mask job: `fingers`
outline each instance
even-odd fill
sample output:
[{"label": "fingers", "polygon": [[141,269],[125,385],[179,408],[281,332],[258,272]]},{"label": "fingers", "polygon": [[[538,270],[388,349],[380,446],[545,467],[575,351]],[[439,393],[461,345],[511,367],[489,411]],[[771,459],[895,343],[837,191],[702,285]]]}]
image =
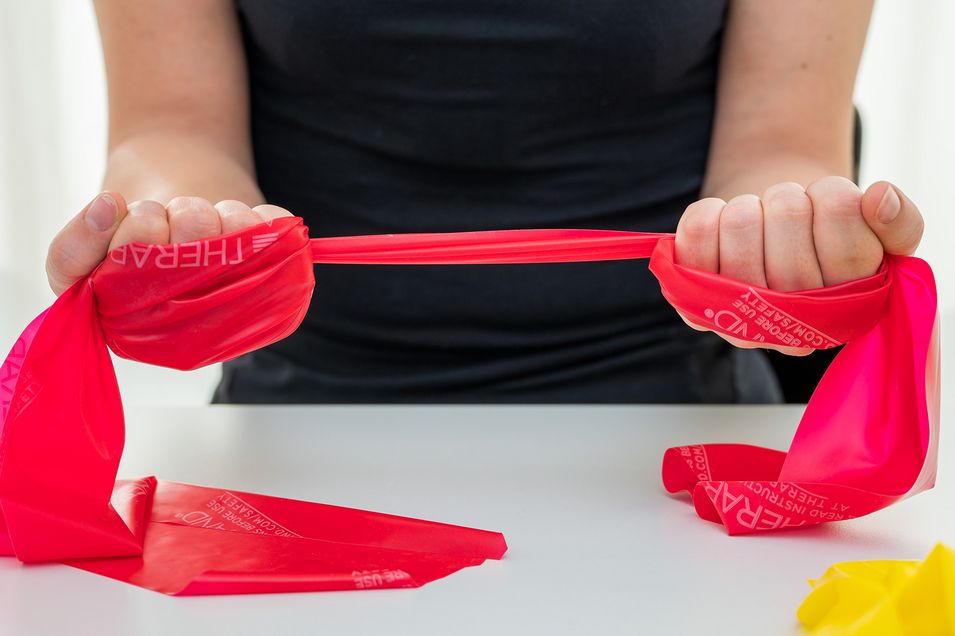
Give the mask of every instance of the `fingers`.
[{"label": "fingers", "polygon": [[[678,224],[675,237],[675,260],[679,264],[696,270],[719,273],[719,220],[725,201],[718,198],[707,198],[696,201],[687,207]],[[689,321],[682,313],[676,311],[688,326],[698,331],[710,331],[708,329]]]},{"label": "fingers", "polygon": [[720,216],[726,202],[718,198],[707,198],[695,202],[687,207],[677,226],[675,240],[675,255],[677,263],[696,270],[719,273],[719,230]]},{"label": "fingers", "polygon": [[231,233],[262,222],[263,220],[258,213],[242,202],[233,200],[225,200],[218,203],[214,206],[220,217],[221,226],[223,234]]},{"label": "fingers", "polygon": [[813,206],[813,236],[817,258],[825,285],[830,286],[871,275],[878,269],[883,257],[882,244],[860,213],[862,194],[858,187],[848,179],[833,176],[817,180],[806,189]]},{"label": "fingers", "polygon": [[[733,277],[762,286],[766,286],[764,269],[762,263],[763,241],[762,231],[763,214],[756,197],[736,197],[728,204],[721,199],[711,198],[700,200],[687,207],[678,225],[675,238],[677,263],[701,271],[707,271]],[[812,351],[750,342],[724,335],[718,334],[733,345],[742,348],[774,348],[791,355],[808,355]],[[680,316],[688,326],[699,331],[710,330],[691,321],[678,311]],[[811,244],[811,226],[805,229]],[[745,262],[747,258],[759,259],[755,264]],[[724,221],[722,216],[728,213],[729,217]]]},{"label": "fingers", "polygon": [[49,284],[54,293],[59,295],[78,280],[88,275],[106,256],[113,236],[127,212],[125,201],[118,193],[105,192],[98,195],[58,233],[51,243],[47,256],[46,267]]},{"label": "fingers", "polygon": [[263,221],[270,221],[277,218],[292,216],[291,212],[279,206],[268,204],[264,204],[253,207],[253,211],[256,212]]},{"label": "fingers", "polygon": [[[917,207],[897,188],[885,182],[876,183],[863,194],[854,183],[842,177],[826,177],[813,182],[806,190],[796,183],[780,183],[768,188],[761,198],[751,195],[737,196],[724,204],[720,199],[705,199],[688,206],[676,230],[676,257],[679,264],[699,270],[712,272],[757,286],[788,292],[836,285],[872,275],[881,263],[885,252],[893,254],[911,254],[919,244],[925,226]],[[789,355],[806,355],[812,350],[773,346]],[[753,348],[766,344],[749,343],[723,336],[736,346]],[[688,322],[695,330],[702,327]]]},{"label": "fingers", "polygon": [[218,203],[214,206],[220,217],[221,227],[223,234],[234,232],[263,222],[268,222],[276,218],[292,216],[291,212],[278,206],[265,204],[251,208],[242,202],[233,200],[226,200]]},{"label": "fingers", "polygon": [[763,196],[765,268],[767,286],[772,289],[786,292],[823,287],[823,278],[816,255],[813,236],[813,205],[803,187],[796,183],[787,182],[775,185],[766,190]]},{"label": "fingers", "polygon": [[924,221],[917,207],[896,187],[883,180],[870,186],[862,197],[862,214],[869,227],[879,239],[886,253],[900,255],[912,255],[920,243],[924,230]]},{"label": "fingers", "polygon": [[176,197],[170,201],[166,208],[169,221],[170,235],[170,243],[177,243],[197,240],[222,234],[222,227],[218,211],[208,201],[199,197]]},{"label": "fingers", "polygon": [[[169,210],[157,201],[137,201],[128,205],[128,214],[117,230],[110,244],[110,249],[129,243],[162,244],[179,242],[234,232],[263,222],[262,217],[245,204],[234,200],[224,200],[212,206],[206,200],[194,197],[181,197],[170,201]],[[209,211],[210,207],[218,217],[218,226],[210,217]],[[174,236],[172,226],[176,228]]]},{"label": "fingers", "polygon": [[129,243],[164,244],[169,243],[170,233],[166,210],[163,205],[155,201],[136,201],[128,205],[128,213],[120,224],[109,245],[110,250]]},{"label": "fingers", "polygon": [[760,199],[754,195],[740,195],[730,200],[723,209],[719,222],[719,273],[724,276],[762,287],[767,287],[764,263],[763,222],[763,211]]},{"label": "fingers", "polygon": [[171,200],[167,206],[155,201],[137,201],[127,205],[121,195],[106,191],[95,198],[59,232],[50,245],[46,266],[49,283],[53,291],[58,295],[94,270],[111,249],[130,243],[162,244],[192,241],[235,231],[280,217],[291,216],[289,211],[275,205],[261,205],[253,209],[238,201],[221,201],[214,206],[204,199],[197,197],[178,197]]}]

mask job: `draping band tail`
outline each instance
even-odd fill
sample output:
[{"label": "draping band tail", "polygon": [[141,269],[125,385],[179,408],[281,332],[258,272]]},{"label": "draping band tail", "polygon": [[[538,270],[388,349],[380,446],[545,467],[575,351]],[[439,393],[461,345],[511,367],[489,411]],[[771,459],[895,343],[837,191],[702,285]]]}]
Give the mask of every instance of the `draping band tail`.
[{"label": "draping band tail", "polygon": [[664,453],[663,476],[667,490],[689,490],[701,517],[722,523],[732,535],[858,517],[933,486],[936,466],[939,400],[937,303],[934,280],[927,263],[912,257],[889,257],[875,275],[833,287],[783,294],[677,264],[673,235],[595,230],[527,230],[310,239],[300,218],[289,217],[206,240],[164,246],[132,244],[115,249],[91,275],[73,286],[26,328],[0,369],[0,551],[27,561],[58,561],[173,595],[416,586],[488,558],[500,558],[506,548],[501,534],[380,514],[146,478],[115,481],[124,442],[123,410],[108,349],[125,358],[187,370],[237,357],[290,335],[304,318],[314,286],[314,264],[492,264],[648,258],[664,297],[689,320],[718,332],[755,343],[823,349],[846,343],[811,397],[788,453],[741,445],[686,445]]}]

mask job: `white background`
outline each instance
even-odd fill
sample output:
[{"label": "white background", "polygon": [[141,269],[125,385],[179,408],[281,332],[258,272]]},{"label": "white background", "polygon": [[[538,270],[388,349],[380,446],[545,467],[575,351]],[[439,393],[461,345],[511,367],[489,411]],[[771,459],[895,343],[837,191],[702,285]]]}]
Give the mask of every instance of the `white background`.
[{"label": "white background", "polygon": [[[104,164],[106,108],[104,79],[92,4],[83,0],[0,0],[0,263],[0,348],[3,355],[22,327],[53,300],[44,276],[45,248],[56,231],[97,192]],[[861,179],[863,186],[884,177],[899,185],[921,207],[928,228],[919,254],[931,263],[937,275],[943,313],[955,314],[955,247],[945,243],[955,239],[952,197],[955,142],[955,39],[949,36],[955,20],[955,3],[939,0],[906,3],[901,0],[883,0],[877,4],[857,86],[856,101],[863,115],[865,144]],[[120,362],[119,373],[126,403],[199,404],[207,400],[218,373],[213,368],[187,374]]]}]

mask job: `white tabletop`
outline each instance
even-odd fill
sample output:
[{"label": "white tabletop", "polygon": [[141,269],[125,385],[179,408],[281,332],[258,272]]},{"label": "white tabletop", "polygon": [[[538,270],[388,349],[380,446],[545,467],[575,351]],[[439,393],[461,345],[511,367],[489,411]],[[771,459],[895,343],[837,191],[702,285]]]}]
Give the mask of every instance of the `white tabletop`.
[{"label": "white tabletop", "polygon": [[[0,635],[261,634],[711,634],[797,634],[794,611],[808,589],[806,582],[832,562],[855,559],[923,557],[938,539],[955,544],[952,471],[941,471],[937,489],[863,519],[770,535],[730,538],[719,526],[697,518],[689,501],[664,494],[658,474],[663,449],[686,442],[741,441],[786,448],[802,407],[351,407],[217,407],[128,409],[128,440],[120,476],[155,474],[161,478],[344,505],[502,531],[511,547],[505,559],[462,571],[418,589],[272,595],[173,598],[60,565],[23,566],[11,558],[0,558]],[[943,459],[955,450],[943,437]]]}]

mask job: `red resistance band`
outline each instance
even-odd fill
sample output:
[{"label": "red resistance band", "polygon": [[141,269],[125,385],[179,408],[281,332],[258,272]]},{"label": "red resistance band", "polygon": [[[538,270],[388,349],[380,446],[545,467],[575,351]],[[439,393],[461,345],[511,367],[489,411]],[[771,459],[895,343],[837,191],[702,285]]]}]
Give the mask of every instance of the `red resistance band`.
[{"label": "red resistance band", "polygon": [[238,356],[290,335],[302,321],[314,287],[313,263],[412,264],[538,263],[648,258],[667,300],[695,323],[746,341],[825,349],[847,342],[821,381],[805,411],[788,453],[738,444],[689,445],[665,451],[662,478],[668,491],[690,491],[700,517],[722,523],[731,535],[863,516],[935,484],[939,402],[937,302],[933,274],[926,263],[914,257],[888,257],[874,276],[827,288],[784,294],[675,264],[673,235],[594,230],[526,230],[309,239],[301,218],[289,217],[206,240],[164,246],[132,244],[115,249],[89,277],[76,283],[27,327],[0,369],[0,554],[13,554],[24,562],[56,561],[168,594],[218,594],[416,586],[504,554],[507,546],[499,533],[313,503],[144,478],[115,481],[125,438],[122,404],[107,346],[122,357],[179,369],[192,369]]}]

